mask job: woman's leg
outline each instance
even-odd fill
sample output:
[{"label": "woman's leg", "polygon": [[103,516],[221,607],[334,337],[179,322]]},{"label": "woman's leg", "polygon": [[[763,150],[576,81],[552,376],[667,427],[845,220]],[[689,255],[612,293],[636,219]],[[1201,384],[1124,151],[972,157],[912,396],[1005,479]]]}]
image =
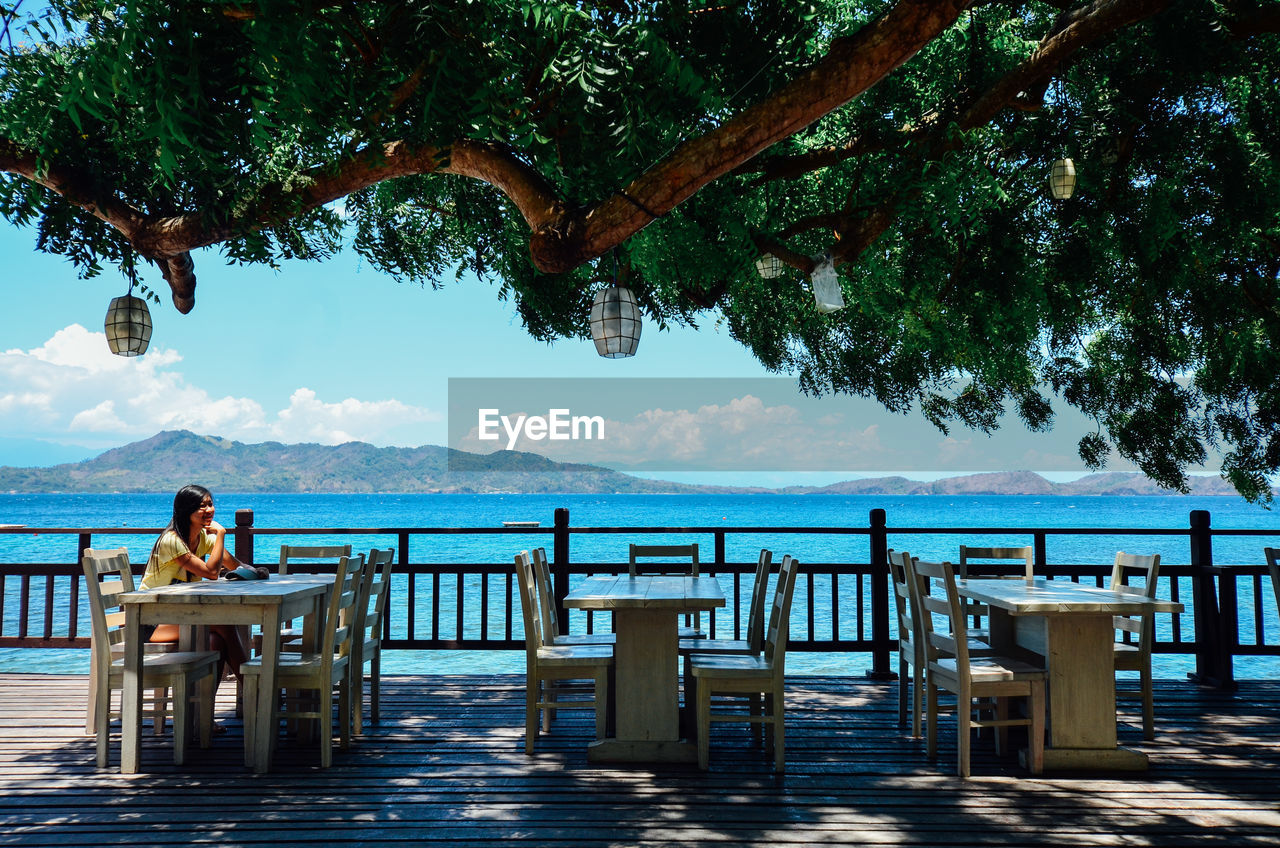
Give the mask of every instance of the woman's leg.
[{"label": "woman's leg", "polygon": [[248,657],[248,651],[242,637],[241,628],[233,625],[214,625],[209,628],[211,649],[217,649],[221,654],[224,662],[236,677],[240,676],[241,665]]}]

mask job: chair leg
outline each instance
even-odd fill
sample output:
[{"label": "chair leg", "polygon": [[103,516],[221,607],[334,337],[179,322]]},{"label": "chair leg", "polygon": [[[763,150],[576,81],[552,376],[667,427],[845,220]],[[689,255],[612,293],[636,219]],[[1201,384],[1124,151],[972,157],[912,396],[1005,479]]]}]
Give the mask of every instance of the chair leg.
[{"label": "chair leg", "polygon": [[697,728],[698,762],[700,770],[707,770],[709,766],[710,705],[711,693],[711,686],[709,681],[701,681],[697,687]]},{"label": "chair leg", "polygon": [[245,765],[250,768],[254,767],[254,753],[257,749],[256,726],[259,680],[259,674],[244,674],[244,719],[243,723],[245,739]]},{"label": "chair leg", "polygon": [[97,688],[95,695],[95,706],[93,712],[95,723],[96,747],[96,760],[98,768],[104,768],[108,765],[109,747],[109,726],[111,710],[111,691],[107,686],[105,684]]},{"label": "chair leg", "polygon": [[770,710],[774,724],[774,767],[776,772],[781,773],[785,771],[785,726],[784,691],[780,688],[769,697],[771,703]]},{"label": "chair leg", "polygon": [[173,709],[172,707],[173,725],[174,758],[175,766],[184,764],[189,722],[189,716],[188,712],[190,688],[186,674],[178,674],[172,679]]},{"label": "chair leg", "polygon": [[542,682],[534,678],[529,678],[526,683],[526,717],[525,740],[525,751],[527,755],[533,754],[535,741],[538,729],[538,692]]},{"label": "chair leg", "polygon": [[909,683],[907,673],[908,665],[905,660],[900,659],[899,663],[898,682],[898,722],[899,728],[905,728],[907,724],[908,698],[909,697],[908,688]]},{"label": "chair leg", "polygon": [[931,680],[926,682],[926,748],[928,758],[933,759],[937,757],[937,725],[938,703],[938,689]]},{"label": "chair leg", "polygon": [[[755,718],[759,718],[767,714],[763,705],[762,707],[762,697],[760,693],[749,693],[748,697],[749,701],[749,715]],[[753,741],[758,746],[764,744],[764,726],[762,721],[751,721]]]},{"label": "chair leg", "polygon": [[380,647],[373,652],[370,669],[369,692],[369,711],[371,723],[378,724],[380,720]]},{"label": "chair leg", "polygon": [[99,692],[97,662],[94,661],[91,654],[89,677],[89,685],[87,703],[85,731],[86,735],[96,734],[96,717],[98,706],[98,696]]},{"label": "chair leg", "polygon": [[972,701],[967,692],[957,694],[957,739],[958,775],[964,778],[970,777],[971,717]]},{"label": "chair leg", "polygon": [[1140,670],[1143,719],[1143,732],[1145,740],[1154,740],[1154,715],[1152,671],[1149,659]]},{"label": "chair leg", "polygon": [[[322,705],[327,703],[327,710],[322,706],[317,712],[322,717],[317,720],[320,741],[320,764],[322,769],[330,769],[332,762],[333,734],[332,719],[333,693],[331,687],[327,699],[323,690],[317,690]],[[349,730],[343,719],[348,719],[344,686],[340,682],[338,690],[340,734],[344,737],[348,736]]]},{"label": "chair leg", "polygon": [[[1004,756],[1008,748],[1009,731],[1007,726],[1002,725],[996,728],[995,737],[995,748],[998,756]],[[1001,697],[995,700],[995,718],[999,721],[1007,721],[1009,714],[1009,698]]]},{"label": "chair leg", "polygon": [[[350,683],[347,678],[339,682],[339,730],[340,746],[344,751],[349,749],[355,717],[352,711],[352,696]],[[322,727],[321,735],[329,740],[331,746],[332,738],[331,727],[329,733],[325,733]]]},{"label": "chair leg", "polygon": [[604,739],[607,732],[609,695],[610,697],[609,669],[605,667],[598,670],[595,679],[595,699],[596,739]]},{"label": "chair leg", "polygon": [[[211,746],[214,708],[215,686],[214,672],[211,670],[202,677],[198,684],[199,701],[198,706],[199,742],[201,749],[207,749]],[[242,680],[238,685],[238,691],[242,685]]]},{"label": "chair leg", "polygon": [[165,687],[158,687],[153,690],[152,715],[153,735],[158,736],[163,735],[166,715],[168,709],[168,702],[169,690]]},{"label": "chair leg", "polygon": [[1045,734],[1046,700],[1045,683],[1041,681],[1033,681],[1031,685],[1029,703],[1031,723],[1029,730],[1029,753],[1030,757],[1029,768],[1032,774],[1037,775],[1043,773]]},{"label": "chair leg", "polygon": [[912,698],[911,702],[912,716],[912,738],[918,739],[922,736],[921,720],[923,705],[924,674],[923,669],[919,664],[912,664]]}]

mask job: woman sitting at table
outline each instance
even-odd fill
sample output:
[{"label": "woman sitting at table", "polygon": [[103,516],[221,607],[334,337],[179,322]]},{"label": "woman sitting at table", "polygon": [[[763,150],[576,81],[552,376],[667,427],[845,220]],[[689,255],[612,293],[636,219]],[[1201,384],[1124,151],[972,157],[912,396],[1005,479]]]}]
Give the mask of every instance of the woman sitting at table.
[{"label": "woman sitting at table", "polygon": [[[242,565],[225,547],[226,528],[213,520],[215,510],[211,493],[202,486],[188,485],[179,490],[174,499],[172,518],[154,545],[140,587],[145,590],[198,579],[217,579],[223,571]],[[209,625],[209,649],[218,651],[222,657],[218,677],[219,682],[226,667],[239,679],[241,664],[249,655],[241,628],[234,625]],[[147,637],[149,642],[168,643],[178,642],[179,625],[162,624],[154,627]]]}]

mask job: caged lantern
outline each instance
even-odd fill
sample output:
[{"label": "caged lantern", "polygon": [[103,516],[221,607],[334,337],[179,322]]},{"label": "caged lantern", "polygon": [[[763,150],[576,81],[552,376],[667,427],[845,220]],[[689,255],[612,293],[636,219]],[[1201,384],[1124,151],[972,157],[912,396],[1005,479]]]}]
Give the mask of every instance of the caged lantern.
[{"label": "caged lantern", "polygon": [[642,326],[640,309],[633,293],[630,289],[615,282],[595,295],[591,310],[590,324],[592,336],[599,355],[606,358],[621,358],[633,356],[637,348]]},{"label": "caged lantern", "polygon": [[140,356],[146,352],[152,333],[152,322],[146,300],[127,294],[112,299],[106,314],[104,326],[108,343],[112,353],[126,357]]},{"label": "caged lantern", "polygon": [[766,279],[773,279],[778,277],[784,272],[785,266],[783,262],[777,257],[770,253],[762,253],[755,263],[756,270],[761,278]]},{"label": "caged lantern", "polygon": [[1071,198],[1076,184],[1076,171],[1072,158],[1062,158],[1054,161],[1051,169],[1050,182],[1051,193],[1054,199],[1063,200]]}]

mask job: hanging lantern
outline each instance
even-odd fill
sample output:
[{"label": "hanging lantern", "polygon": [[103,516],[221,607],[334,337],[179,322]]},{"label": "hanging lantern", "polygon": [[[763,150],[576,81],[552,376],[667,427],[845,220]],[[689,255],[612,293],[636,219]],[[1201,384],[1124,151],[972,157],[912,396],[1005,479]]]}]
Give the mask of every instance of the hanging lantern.
[{"label": "hanging lantern", "polygon": [[816,265],[811,277],[811,284],[818,312],[825,313],[837,311],[845,307],[845,303],[834,265],[834,261],[830,254],[826,253],[819,257],[815,257]]},{"label": "hanging lantern", "polygon": [[1052,166],[1051,171],[1050,187],[1052,195],[1055,199],[1062,200],[1068,199],[1072,196],[1076,183],[1076,171],[1072,158],[1063,158],[1055,161]]},{"label": "hanging lantern", "polygon": [[126,357],[140,356],[146,352],[152,332],[152,323],[147,304],[144,299],[127,294],[113,299],[107,311],[105,321],[105,332],[110,349],[114,354]]},{"label": "hanging lantern", "polygon": [[783,262],[771,253],[763,253],[756,262],[755,266],[760,277],[764,279],[773,279],[778,277],[783,273],[785,266]]},{"label": "hanging lantern", "polygon": [[590,323],[592,336],[599,355],[606,358],[623,358],[635,355],[641,333],[641,315],[635,296],[629,288],[613,284],[596,294],[592,305]]}]

